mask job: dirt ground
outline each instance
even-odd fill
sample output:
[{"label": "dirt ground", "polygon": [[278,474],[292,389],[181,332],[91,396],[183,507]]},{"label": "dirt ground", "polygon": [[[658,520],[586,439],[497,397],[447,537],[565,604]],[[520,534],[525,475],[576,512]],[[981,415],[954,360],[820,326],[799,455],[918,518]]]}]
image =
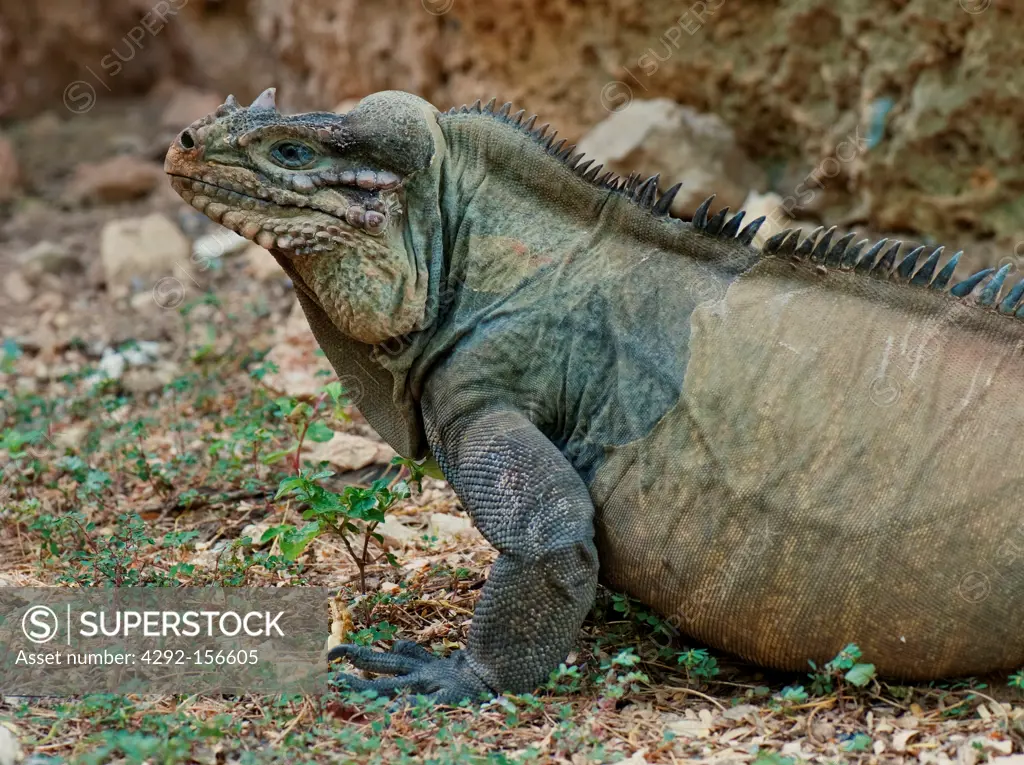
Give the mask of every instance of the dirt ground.
[{"label": "dirt ground", "polygon": [[[329,461],[337,474],[325,483],[334,492],[383,477],[391,488],[409,476],[351,406],[322,392],[335,379],[295,311],[290,285],[259,253],[246,248],[171,271],[174,283],[142,281],[117,294],[107,279],[100,248],[107,223],[161,212],[194,243],[215,227],[185,207],[163,182],[127,200],[88,205],[73,197],[77,166],[124,155],[156,165],[169,136],[162,125],[166,103],[150,100],[105,104],[74,120],[46,114],[7,130],[22,170],[22,187],[0,218],[0,468],[0,586],[99,586],[132,581],[196,585],[320,585],[337,588],[350,614],[349,634],[385,646],[398,637],[445,651],[464,646],[473,606],[494,556],[443,482],[428,478],[390,510],[381,543],[372,543],[364,582],[343,541],[319,537],[291,562],[277,539],[260,544],[268,527],[296,522],[303,505],[293,496],[275,497],[281,479],[294,472],[296,458]],[[499,698],[481,707],[430,713],[414,706],[391,712],[380,702],[354,702],[344,694],[304,697],[93,696],[70,699],[1,697],[0,762],[42,763],[613,762],[997,762],[1024,763],[1024,692],[1007,675],[904,687],[870,678],[860,687],[840,670],[787,674],[765,672],[692,644],[637,604],[602,591],[566,673],[537,695]],[[58,244],[61,257],[30,267],[23,256],[44,241]],[[339,435],[318,442],[325,426]],[[324,640],[333,626],[325,612]]]}]

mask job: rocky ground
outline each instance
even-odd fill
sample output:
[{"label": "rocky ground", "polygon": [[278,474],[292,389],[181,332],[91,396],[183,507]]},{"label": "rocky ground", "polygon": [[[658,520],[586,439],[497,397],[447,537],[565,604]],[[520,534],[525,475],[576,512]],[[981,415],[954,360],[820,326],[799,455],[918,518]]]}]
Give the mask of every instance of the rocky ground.
[{"label": "rocky ground", "polygon": [[[269,254],[234,237],[184,206],[162,178],[161,154],[176,130],[221,102],[216,94],[166,84],[144,99],[102,103],[78,117],[48,113],[11,126],[0,137],[0,542],[0,585],[103,586],[113,582],[331,586],[342,593],[343,612],[324,616],[323,634],[383,643],[405,637],[443,651],[463,646],[474,602],[493,556],[443,482],[428,478],[392,506],[370,545],[363,577],[345,539],[320,536],[292,561],[281,538],[263,539],[270,528],[296,522],[305,505],[293,495],[276,496],[279,483],[299,466],[327,462],[336,475],[323,483],[331,493],[379,480],[396,493],[413,478],[331,383],[336,377],[317,350],[291,291]],[[804,676],[765,673],[692,645],[639,605],[603,591],[567,670],[539,695],[501,698],[479,710],[387,712],[378,704],[355,706],[346,697],[86,697],[68,700],[5,697],[0,702],[0,765],[17,762],[147,763],[368,762],[679,762],[701,759],[723,762],[1024,762],[1024,677],[1000,677],[906,687],[848,675],[843,661]],[[585,135],[581,146],[621,170],[637,169],[687,181],[684,209],[716,190],[724,203],[769,215],[784,199],[767,192],[765,176],[720,119],[665,101],[638,102]],[[996,260],[1000,253],[977,241],[972,264]]]}]

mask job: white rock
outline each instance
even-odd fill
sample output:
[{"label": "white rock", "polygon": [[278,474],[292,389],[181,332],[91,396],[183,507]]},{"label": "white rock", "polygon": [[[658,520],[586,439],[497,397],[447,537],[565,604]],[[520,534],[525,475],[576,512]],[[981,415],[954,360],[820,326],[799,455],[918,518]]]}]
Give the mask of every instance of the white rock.
[{"label": "white rock", "polygon": [[98,375],[99,379],[119,380],[123,375],[127,366],[127,362],[122,354],[109,348],[104,350],[104,352],[97,366]]},{"label": "white rock", "polygon": [[37,285],[47,273],[60,276],[72,273],[81,273],[85,270],[82,262],[69,251],[68,247],[61,243],[44,240],[37,243],[22,253],[19,257],[21,271],[28,282]]},{"label": "white rock", "polygon": [[200,237],[193,244],[192,250],[194,260],[201,265],[237,252],[248,245],[249,241],[240,235],[226,228],[222,228]]},{"label": "white rock", "polygon": [[0,723],[0,765],[15,765],[23,760],[24,755],[19,742],[15,734],[5,725]]},{"label": "white rock", "polygon": [[472,521],[468,518],[442,513],[431,513],[429,520],[429,533],[443,540],[472,537],[480,533],[473,526]]},{"label": "white rock", "polygon": [[22,305],[26,304],[32,300],[34,293],[30,285],[20,271],[14,270],[6,274],[3,281],[3,289],[8,298],[17,304]]},{"label": "white rock", "polygon": [[143,395],[161,390],[179,375],[180,369],[174,362],[164,361],[151,366],[133,366],[124,372],[122,383],[125,390],[136,395]]},{"label": "white rock", "polygon": [[334,468],[343,471],[360,469],[372,464],[388,464],[396,454],[391,448],[382,442],[349,433],[335,432],[333,438],[325,442],[305,442],[303,458],[315,463],[326,461]]},{"label": "white rock", "polygon": [[385,521],[377,526],[375,531],[381,534],[384,538],[385,545],[392,549],[401,547],[414,545],[422,535],[415,530],[405,525],[393,516],[386,516]]},{"label": "white rock", "polygon": [[133,347],[127,347],[119,351],[129,365],[136,366],[142,366],[151,364],[159,359],[160,351],[160,343],[153,341],[137,341]]},{"label": "white rock", "polygon": [[[162,214],[156,213],[144,217],[111,221],[102,229],[100,249],[108,290],[115,297],[123,297],[138,289],[153,290],[163,277],[188,280],[188,272],[200,270],[190,263],[191,248],[188,240],[171,220]],[[160,298],[170,305],[169,299],[166,295]]]},{"label": "white rock", "polygon": [[625,174],[635,171],[647,176],[660,171],[662,190],[678,182],[684,183],[672,207],[674,214],[688,217],[705,198],[716,193],[713,211],[727,205],[736,211],[752,189],[764,188],[767,184],[763,171],[749,159],[738,145],[732,129],[717,115],[702,113],[665,98],[637,100],[599,123],[578,142],[577,149],[609,169]]},{"label": "white rock", "polygon": [[270,252],[258,244],[252,243],[244,250],[243,254],[248,272],[260,282],[268,282],[287,278],[283,270]]}]

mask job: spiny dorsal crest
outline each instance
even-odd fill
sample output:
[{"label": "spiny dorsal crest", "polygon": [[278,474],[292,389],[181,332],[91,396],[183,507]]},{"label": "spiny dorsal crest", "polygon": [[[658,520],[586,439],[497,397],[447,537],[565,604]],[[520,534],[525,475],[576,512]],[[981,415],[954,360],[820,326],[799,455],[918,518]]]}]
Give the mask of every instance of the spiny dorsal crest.
[{"label": "spiny dorsal crest", "polygon": [[919,246],[900,257],[903,241],[883,239],[870,246],[867,238],[851,245],[856,233],[851,232],[832,243],[836,228],[818,227],[805,237],[799,229],[787,229],[769,238],[762,248],[763,255],[813,263],[822,266],[857,272],[888,281],[922,287],[946,293],[956,298],[971,298],[977,305],[995,310],[1002,314],[1024,319],[1024,278],[1020,279],[1000,300],[1000,294],[1013,265],[1008,263],[998,269],[986,268],[951,284],[954,272],[964,252],[960,250],[939,267],[944,247],[936,247],[919,263],[929,247]]},{"label": "spiny dorsal crest", "polygon": [[[939,268],[943,247],[935,247],[919,266],[918,262],[927,247],[917,247],[896,262],[903,242],[884,239],[872,245],[865,239],[851,245],[856,233],[848,233],[832,243],[836,228],[819,227],[805,237],[799,229],[787,229],[769,238],[761,248],[764,257],[782,257],[865,274],[873,277],[944,292],[955,298],[973,297],[975,304],[1024,319],[1024,277],[1000,299],[1000,293],[1011,268],[1008,264],[999,269],[986,268],[951,285],[952,278],[963,252],[957,252]],[[583,160],[583,153],[574,153],[575,145],[565,146],[565,139],[555,142],[557,131],[548,132],[549,124],[534,127],[538,115],[525,118],[525,109],[513,113],[510,101],[496,109],[496,97],[484,105],[479,99],[470,106],[453,107],[446,114],[482,114],[508,124],[529,135],[552,156],[560,160],[582,178],[600,188],[608,189],[623,195],[656,217],[670,217],[670,207],[682,184],[676,184],[659,195],[657,174],[643,180],[636,172],[625,178],[608,171],[601,173],[602,165],[593,166],[593,160]],[[709,217],[709,210],[716,195],[711,195],[697,208],[690,222],[695,231],[720,239],[734,239],[744,245],[750,245],[765,220],[763,215],[740,229],[746,212],[740,211],[728,218],[728,206]]]},{"label": "spiny dorsal crest", "polygon": [[[548,132],[549,123],[536,127],[537,114],[526,118],[525,109],[512,113],[512,105],[509,101],[497,108],[497,98],[493,98],[485,105],[478,99],[471,105],[450,108],[447,115],[470,114],[481,114],[507,124],[530,136],[551,155],[573,170],[578,176],[597,187],[619,193],[656,217],[669,219],[671,205],[682,185],[678,184],[659,194],[658,185],[660,176],[656,174],[644,179],[636,172],[625,178],[609,171],[602,173],[603,165],[593,165],[593,160],[585,160],[582,152],[575,152],[576,144],[566,145],[566,139],[556,140],[557,131]],[[698,217],[706,216],[708,206],[714,197],[710,197],[698,210],[693,219],[694,226],[706,234],[722,238],[735,238],[745,245],[750,245],[765,218],[758,218],[740,232],[739,226],[744,216],[742,211],[723,224],[728,208],[721,210],[707,226],[697,226]]]}]

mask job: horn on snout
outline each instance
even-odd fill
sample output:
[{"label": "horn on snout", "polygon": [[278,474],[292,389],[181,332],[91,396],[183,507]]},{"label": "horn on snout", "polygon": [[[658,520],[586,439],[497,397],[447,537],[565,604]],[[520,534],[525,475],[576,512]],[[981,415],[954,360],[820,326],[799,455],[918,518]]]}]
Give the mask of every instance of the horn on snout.
[{"label": "horn on snout", "polygon": [[272,109],[276,110],[276,88],[271,87],[262,92],[253,102],[249,108],[253,110],[262,109]]}]

